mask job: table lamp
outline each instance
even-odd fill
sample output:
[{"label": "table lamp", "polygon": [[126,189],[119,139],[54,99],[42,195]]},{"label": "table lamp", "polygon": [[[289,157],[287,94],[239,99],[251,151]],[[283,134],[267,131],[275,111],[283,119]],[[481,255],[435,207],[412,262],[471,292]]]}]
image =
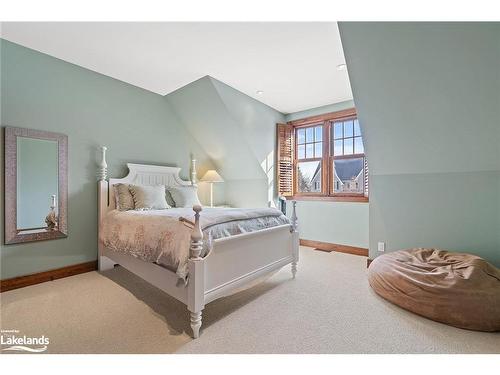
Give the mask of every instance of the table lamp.
[{"label": "table lamp", "polygon": [[214,170],[208,170],[205,174],[201,179],[200,181],[207,182],[211,183],[210,184],[210,206],[213,207],[213,183],[217,183],[224,182],[224,181],[220,175]]}]

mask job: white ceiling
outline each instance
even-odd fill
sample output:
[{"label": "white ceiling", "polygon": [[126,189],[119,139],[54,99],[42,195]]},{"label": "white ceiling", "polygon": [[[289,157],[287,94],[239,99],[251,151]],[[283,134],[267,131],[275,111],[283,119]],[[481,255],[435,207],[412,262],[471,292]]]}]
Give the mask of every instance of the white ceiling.
[{"label": "white ceiling", "polygon": [[[351,89],[346,71],[338,71],[335,66],[345,63],[337,23],[166,23],[124,23],[58,23],[52,22],[30,23],[17,22],[13,23],[2,23],[2,38],[162,95],[167,94],[207,74],[284,113],[289,113],[352,99]],[[262,89],[263,95],[255,94]]]}]

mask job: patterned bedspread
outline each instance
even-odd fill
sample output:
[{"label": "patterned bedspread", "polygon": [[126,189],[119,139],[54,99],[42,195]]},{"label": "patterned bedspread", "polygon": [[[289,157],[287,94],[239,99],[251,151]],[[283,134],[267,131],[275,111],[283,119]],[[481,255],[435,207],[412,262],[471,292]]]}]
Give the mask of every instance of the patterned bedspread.
[{"label": "patterned bedspread", "polygon": [[[100,234],[100,240],[108,249],[125,253],[149,262],[155,262],[175,271],[180,278],[187,279],[187,263],[189,256],[190,238],[192,226],[188,222],[194,222],[194,211],[190,208],[173,208],[164,210],[136,211],[111,211],[104,217]],[[272,208],[244,209],[234,208],[214,208],[204,207],[200,215],[200,221],[204,237],[204,249],[202,256],[206,255],[211,247],[212,241],[216,239],[290,223],[288,219],[279,210]]]}]

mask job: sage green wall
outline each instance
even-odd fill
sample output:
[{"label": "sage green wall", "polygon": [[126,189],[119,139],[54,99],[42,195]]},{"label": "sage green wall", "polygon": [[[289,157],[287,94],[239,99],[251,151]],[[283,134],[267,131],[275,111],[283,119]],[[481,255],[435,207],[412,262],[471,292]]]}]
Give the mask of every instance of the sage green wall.
[{"label": "sage green wall", "polygon": [[370,257],[377,257],[377,241],[385,241],[387,251],[419,246],[432,247],[475,253],[500,266],[500,67],[500,23],[341,23],[339,27],[354,97],[363,133],[370,171]]},{"label": "sage green wall", "polygon": [[497,238],[500,228],[500,211],[497,203],[500,199],[500,172],[482,172],[439,173],[399,175],[376,175],[371,177],[370,184],[372,195],[370,205],[370,236],[376,236],[370,245],[371,256],[376,256],[376,239],[387,240],[387,251],[412,247],[432,247],[462,252],[475,253],[500,266],[500,243]]},{"label": "sage green wall", "polygon": [[216,188],[225,192],[223,197],[219,196],[218,199],[225,199],[227,203],[237,207],[254,207],[271,205],[276,196],[274,176],[276,131],[276,123],[285,121],[284,115],[268,106],[209,76],[206,76],[179,89],[165,97],[194,138],[203,146],[225,180],[225,184],[219,184]]},{"label": "sage green wall", "polygon": [[248,185],[245,181],[231,181],[226,190],[226,199],[230,202],[239,202],[239,206],[252,207],[266,205],[274,205],[277,198],[277,193],[275,179],[275,172],[276,124],[285,122],[285,116],[276,110],[211,77],[212,82],[224,104],[243,135],[242,139],[247,143],[254,157],[254,163],[257,162],[260,167],[260,178]]},{"label": "sage green wall", "polygon": [[[368,248],[369,244],[369,214],[370,204],[358,202],[335,202],[313,201],[297,201],[297,214],[299,218],[300,232],[300,237],[303,239],[313,240],[350,246]],[[355,107],[353,100],[342,102],[293,113],[286,114],[286,121],[291,121],[308,117],[349,109]],[[290,217],[291,211],[291,204],[287,204],[287,213]]]},{"label": "sage green wall", "polygon": [[[126,172],[125,162],[176,165],[183,168],[183,177],[187,179],[191,152],[198,159],[200,175],[213,164],[201,147],[188,133],[164,97],[79,67],[1,39],[1,124],[63,133],[68,135],[69,149],[69,177],[68,238],[56,240],[14,245],[1,245],[1,278],[4,279],[93,260],[97,258],[97,210],[96,163],[99,157],[98,146],[108,145],[109,176],[123,176]],[[0,225],[3,239],[3,214]]]},{"label": "sage green wall", "polygon": [[57,203],[58,191],[58,145],[57,141],[46,140],[23,137],[17,137],[17,228],[37,228],[46,227],[45,218],[49,211],[52,201],[51,196],[55,194]]},{"label": "sage green wall", "polygon": [[[297,201],[297,214],[299,221],[299,226],[300,238],[363,248],[368,248],[369,244],[369,211],[371,208],[369,203],[308,201]],[[287,216],[291,216],[291,203],[287,203]]]}]

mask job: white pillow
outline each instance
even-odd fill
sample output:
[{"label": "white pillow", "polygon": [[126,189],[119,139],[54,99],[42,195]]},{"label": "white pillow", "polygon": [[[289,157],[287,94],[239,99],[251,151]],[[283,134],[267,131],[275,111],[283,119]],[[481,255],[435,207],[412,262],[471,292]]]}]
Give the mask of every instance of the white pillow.
[{"label": "white pillow", "polygon": [[167,203],[165,195],[166,195],[165,186],[161,185],[152,186],[134,185],[129,185],[129,189],[131,193],[134,201],[135,209],[136,210],[166,209],[171,208]]},{"label": "white pillow", "polygon": [[167,187],[167,189],[170,193],[175,203],[175,207],[192,207],[195,205],[201,205],[197,193],[197,186],[180,186],[178,187]]}]

